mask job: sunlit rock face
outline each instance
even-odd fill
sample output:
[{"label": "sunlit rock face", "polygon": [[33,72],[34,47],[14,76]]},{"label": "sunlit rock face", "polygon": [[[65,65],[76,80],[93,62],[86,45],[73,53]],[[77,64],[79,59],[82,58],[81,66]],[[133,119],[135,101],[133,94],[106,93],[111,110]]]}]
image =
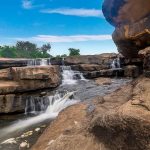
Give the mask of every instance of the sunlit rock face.
[{"label": "sunlit rock face", "polygon": [[118,51],[124,55],[124,56],[129,58],[138,57],[138,54],[139,50],[143,49],[149,46],[150,46],[150,0],[105,0],[103,5],[103,9],[104,17],[105,15],[107,21],[114,26],[115,26],[115,30],[113,34],[113,39],[118,48]]}]

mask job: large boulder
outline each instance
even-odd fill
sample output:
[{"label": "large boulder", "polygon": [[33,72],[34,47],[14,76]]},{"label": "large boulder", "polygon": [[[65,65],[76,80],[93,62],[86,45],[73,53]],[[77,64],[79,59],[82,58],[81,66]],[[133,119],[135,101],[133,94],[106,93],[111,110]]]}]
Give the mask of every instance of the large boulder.
[{"label": "large boulder", "polygon": [[124,56],[129,58],[138,57],[138,51],[145,48],[150,45],[150,40],[149,42],[150,36],[150,23],[149,25],[150,19],[150,4],[149,6],[150,1],[148,0],[105,0],[103,6],[103,12],[108,22],[115,26],[115,30],[113,34],[113,39],[116,44],[118,48],[118,51],[124,55]]},{"label": "large boulder", "polygon": [[[12,79],[11,81],[7,80],[2,80],[4,77],[0,78],[1,82],[0,83],[0,94],[6,94],[22,92],[33,91],[41,89],[52,88],[53,88],[57,87],[60,83],[61,82],[59,68],[56,66],[36,66],[38,67],[32,66],[34,67],[13,67],[11,68],[9,73],[5,73],[6,77],[5,75],[6,78],[10,76]],[[3,73],[5,71],[3,70],[2,70]],[[1,69],[0,71],[1,72]]]},{"label": "large boulder", "polygon": [[[149,93],[150,87],[149,82],[150,84],[150,79],[146,78],[140,78],[137,80],[132,85],[132,89],[128,94],[124,91],[129,97],[128,96],[129,101],[121,106],[114,109],[112,109],[103,114],[99,112],[94,118],[90,125],[90,130],[95,136],[99,141],[103,141],[104,144],[112,150],[120,149],[121,150],[140,150],[144,149],[145,150],[149,150],[150,148],[150,108]],[[120,94],[115,98],[119,100],[118,98],[121,93],[119,92]],[[112,100],[114,100],[114,98],[112,95]],[[122,100],[126,98],[122,97]]]},{"label": "large boulder", "polygon": [[[31,67],[14,67],[0,70],[0,113],[7,113],[20,112],[24,112],[25,110],[27,98],[28,94],[25,94],[28,92],[45,89],[52,88],[56,88],[61,83],[61,79],[60,74],[59,67],[55,66],[35,66]],[[38,99],[37,99],[37,101],[42,101]]]}]

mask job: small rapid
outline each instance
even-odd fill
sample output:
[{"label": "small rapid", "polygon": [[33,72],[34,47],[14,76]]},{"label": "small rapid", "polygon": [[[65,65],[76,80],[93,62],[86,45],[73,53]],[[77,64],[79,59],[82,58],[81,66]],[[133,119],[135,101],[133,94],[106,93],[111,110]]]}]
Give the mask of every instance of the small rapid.
[{"label": "small rapid", "polygon": [[27,62],[27,66],[44,66],[51,65],[51,61],[50,58],[47,58],[43,59],[29,59]]},{"label": "small rapid", "polygon": [[77,80],[86,80],[81,72],[77,71],[73,71],[70,66],[63,66],[61,67],[62,71],[62,79],[63,77],[62,83],[63,85],[70,84],[76,84],[77,82]]},{"label": "small rapid", "polygon": [[[64,94],[61,94],[57,93],[53,96],[50,96],[46,98],[38,99],[33,99],[31,98],[27,100],[26,105],[26,114],[33,113],[37,116],[31,117],[29,117],[25,119],[22,119],[16,122],[9,126],[2,128],[0,131],[1,132],[0,137],[6,136],[6,135],[16,131],[21,130],[30,126],[33,125],[37,124],[44,121],[48,119],[51,120],[56,118],[61,111],[69,106],[73,105],[79,102],[79,100],[76,100],[73,98],[74,92],[68,92]],[[47,100],[46,101],[46,102],[43,101]],[[44,104],[45,102],[45,106]],[[36,115],[37,114],[39,115]]]}]

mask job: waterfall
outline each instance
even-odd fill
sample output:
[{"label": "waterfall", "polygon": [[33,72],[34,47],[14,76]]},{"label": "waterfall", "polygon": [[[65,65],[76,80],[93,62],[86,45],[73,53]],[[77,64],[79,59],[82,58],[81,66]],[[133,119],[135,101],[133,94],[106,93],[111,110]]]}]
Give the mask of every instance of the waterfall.
[{"label": "waterfall", "polygon": [[27,97],[26,101],[25,114],[32,113],[33,114],[37,114],[45,111],[50,103],[49,102],[49,98],[47,97],[38,97],[30,96],[28,97]]},{"label": "waterfall", "polygon": [[73,71],[70,66],[63,66],[61,67],[62,69],[62,74],[63,80],[63,84],[74,84],[78,81],[76,80],[85,80],[85,77],[84,79],[83,74],[78,71]]},{"label": "waterfall", "polygon": [[[64,94],[60,93],[61,94],[57,93],[53,96],[50,96],[46,98],[37,99],[33,99],[33,97],[31,97],[26,101],[28,101],[26,104],[26,111],[30,112],[37,111],[37,110],[41,112],[41,109],[43,113],[39,113],[39,115],[25,119],[20,120],[13,124],[0,130],[1,134],[0,136],[5,136],[5,135],[18,130],[21,130],[30,126],[44,121],[48,119],[53,119],[57,117],[59,113],[60,112],[67,107],[75,104],[79,102],[79,100],[77,100],[73,99],[74,92],[68,92]],[[46,101],[46,102],[43,101],[47,100]],[[40,103],[37,102],[41,101],[40,102]],[[39,105],[42,104],[42,106]],[[48,99],[48,104],[47,102]]]},{"label": "waterfall", "polygon": [[120,58],[119,57],[115,59],[114,59],[111,64],[111,69],[120,69],[121,67],[120,62]]},{"label": "waterfall", "polygon": [[51,61],[50,58],[45,58],[47,59],[34,59],[28,60],[27,65],[28,66],[44,66],[51,65]]}]

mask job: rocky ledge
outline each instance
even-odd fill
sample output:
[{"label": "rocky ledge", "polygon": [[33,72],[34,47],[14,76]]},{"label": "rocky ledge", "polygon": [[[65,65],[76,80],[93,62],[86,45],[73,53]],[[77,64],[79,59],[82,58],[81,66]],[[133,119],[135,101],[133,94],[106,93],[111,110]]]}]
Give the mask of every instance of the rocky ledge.
[{"label": "rocky ledge", "polygon": [[104,97],[97,97],[89,104],[85,103],[81,103],[70,107],[63,111],[53,123],[46,129],[44,133],[39,139],[36,144],[32,148],[32,150],[71,150],[100,150],[114,150],[118,149],[123,150],[150,150],[150,106],[149,99],[150,79],[144,77],[140,77],[140,78],[134,81],[130,84],[125,86],[111,94]]},{"label": "rocky ledge", "polygon": [[138,57],[138,53],[140,50],[150,46],[150,40],[149,42],[150,36],[150,23],[149,25],[150,19],[150,9],[149,0],[143,0],[145,1],[139,0],[105,0],[103,6],[103,12],[108,22],[115,26],[115,30],[113,34],[113,39],[117,46],[120,53],[122,53],[124,57],[133,58]]},{"label": "rocky ledge", "polygon": [[32,67],[13,67],[5,69],[1,69],[0,72],[0,113],[8,113],[13,112],[24,111],[26,100],[25,99],[24,93],[42,89],[53,88],[57,87],[61,83],[60,72],[58,67],[56,66],[34,66]]}]

